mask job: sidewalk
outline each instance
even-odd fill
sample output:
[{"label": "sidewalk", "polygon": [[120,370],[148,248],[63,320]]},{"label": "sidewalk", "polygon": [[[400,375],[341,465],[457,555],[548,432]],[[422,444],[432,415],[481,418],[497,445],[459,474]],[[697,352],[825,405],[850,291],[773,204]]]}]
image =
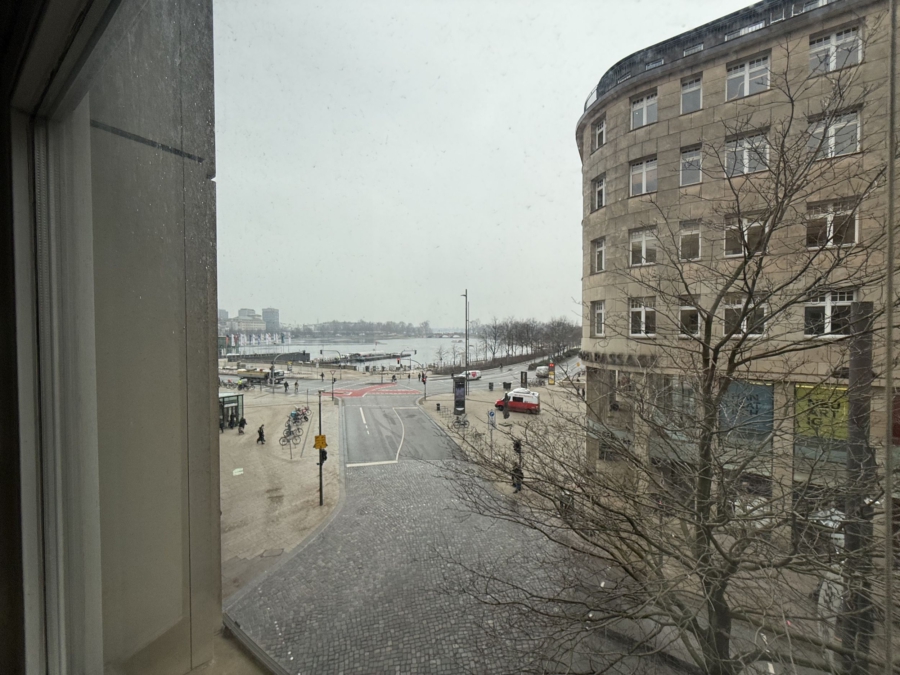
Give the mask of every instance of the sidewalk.
[{"label": "sidewalk", "polygon": [[[322,433],[326,435],[328,458],[323,468],[324,506],[319,506],[318,477],[318,451],[313,448],[314,437],[318,431],[318,399],[312,386],[309,397],[310,419],[303,427],[302,443],[292,446],[278,444],[288,416],[295,406],[307,405],[306,386],[295,396],[291,385],[290,394],[252,391],[244,396],[244,415],[248,423],[245,435],[227,428],[220,436],[220,459],[223,598],[226,599],[246,584],[282,560],[331,514],[340,499],[340,466],[339,408],[326,393],[322,398]],[[266,444],[256,444],[257,430],[261,424],[265,424]]]}]

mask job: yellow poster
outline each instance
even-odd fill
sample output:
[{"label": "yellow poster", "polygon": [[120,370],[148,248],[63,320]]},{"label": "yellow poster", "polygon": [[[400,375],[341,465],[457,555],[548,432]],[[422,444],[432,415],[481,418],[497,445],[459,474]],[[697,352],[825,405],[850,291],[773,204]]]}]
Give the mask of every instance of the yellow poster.
[{"label": "yellow poster", "polygon": [[839,387],[820,385],[795,385],[796,411],[796,434],[801,436],[823,438],[843,441],[848,439],[849,402],[846,387]]}]

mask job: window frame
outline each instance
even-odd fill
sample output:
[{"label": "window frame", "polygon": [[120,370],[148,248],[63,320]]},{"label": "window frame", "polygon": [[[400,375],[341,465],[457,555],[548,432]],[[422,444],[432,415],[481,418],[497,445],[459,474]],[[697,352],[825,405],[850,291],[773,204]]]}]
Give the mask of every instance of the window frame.
[{"label": "window frame", "polygon": [[[591,303],[591,337],[605,337],[605,300],[598,300]],[[598,324],[597,317],[600,317],[599,325],[601,330],[597,330]]]},{"label": "window frame", "polygon": [[[815,160],[824,160],[861,153],[861,116],[859,110],[845,111],[839,115],[834,116],[828,125],[828,118],[810,121],[808,132],[809,138],[807,147],[810,152],[814,151],[811,141],[818,138],[822,138],[821,147],[818,141],[814,144],[818,150]],[[855,118],[856,130],[856,140],[855,149],[850,151],[837,153],[837,131],[846,129],[849,125],[848,118]]]},{"label": "window frame", "polygon": [[[855,246],[859,240],[859,213],[854,203],[837,201],[808,207],[806,218],[806,248],[813,251],[830,248],[842,248]],[[835,222],[840,216],[852,216],[853,222],[852,233],[854,239],[850,242],[834,243]],[[826,232],[825,243],[820,245],[809,243],[810,225],[813,220],[822,220],[826,221]]]},{"label": "window frame", "polygon": [[[747,216],[743,216],[739,218],[726,219],[724,243],[724,257],[733,259],[748,258],[765,253],[765,249],[755,250],[751,253],[747,245],[749,241],[748,231],[756,225],[762,230],[761,240],[765,238],[766,232],[766,224],[755,218]],[[740,240],[742,250],[739,252],[729,252],[728,245],[728,232],[731,230],[739,230],[743,231]]]},{"label": "window frame", "polygon": [[[825,290],[813,296],[804,303],[804,336],[815,339],[828,338],[841,338],[850,335],[849,309],[857,297],[857,289],[853,288],[831,289]],[[824,312],[822,324],[824,332],[808,332],[809,324],[806,311],[814,308],[823,308]],[[849,332],[834,332],[835,308],[847,307],[848,310],[845,327]],[[849,299],[842,299],[834,297],[849,294]]]},{"label": "window frame", "polygon": [[[631,163],[629,175],[630,181],[630,197],[636,197],[654,193],[658,191],[658,159],[656,155],[648,158]],[[641,192],[634,192],[634,177],[637,173],[641,174]],[[655,186],[653,190],[648,189],[649,185],[648,176],[651,170],[647,167],[652,163]]]},{"label": "window frame", "polygon": [[[703,109],[703,97],[702,74],[683,79],[681,83],[680,114],[684,115],[693,113]],[[685,111],[685,94],[693,93],[695,91],[699,92],[699,100],[698,107],[692,110]],[[689,89],[685,88],[695,84],[698,86]]]},{"label": "window frame", "polygon": [[[645,227],[629,231],[629,267],[631,268],[651,266],[657,264],[658,248],[658,239],[655,227]],[[641,242],[640,253],[641,261],[637,263],[634,262],[634,251],[633,244],[636,240]],[[651,249],[653,252],[653,259],[649,260],[648,253]],[[655,245],[652,248],[647,245],[651,243]]]},{"label": "window frame", "polygon": [[[656,90],[631,99],[630,109],[631,113],[631,119],[630,123],[632,131],[654,124],[658,121],[658,92]],[[641,110],[641,115],[642,123],[635,127],[635,111]],[[649,121],[649,111],[652,107],[654,113],[652,121]]]},{"label": "window frame", "polygon": [[[597,274],[606,271],[606,236],[592,240],[591,244],[592,248],[592,257],[591,264],[592,274]],[[602,265],[597,265],[598,257],[598,253],[602,259]]]},{"label": "window frame", "polygon": [[[725,173],[726,177],[745,176],[768,171],[770,148],[766,132],[760,131],[736,137],[726,141],[726,150]],[[750,172],[750,161],[753,155],[762,162],[762,168],[756,168]],[[762,144],[756,144],[753,139],[762,139]],[[744,169],[740,173],[734,170],[739,166]],[[740,153],[740,163],[737,162],[738,153]],[[764,149],[764,153],[759,153],[760,149]],[[732,154],[735,159],[731,161]]]},{"label": "window frame", "polygon": [[[592,124],[591,133],[592,152],[595,152],[605,145],[607,141],[606,136],[606,124],[607,120],[605,114],[599,119]],[[603,139],[602,143],[598,142],[598,137],[602,133]]]},{"label": "window frame", "polygon": [[[742,60],[726,67],[726,77],[725,100],[727,102],[762,93],[771,89],[771,62],[770,54],[764,54]],[[761,70],[760,66],[753,68],[753,64],[765,62],[765,88],[750,92],[750,84],[760,76],[754,78],[752,74]],[[741,75],[740,91],[746,92],[729,97],[729,83],[738,78],[732,73],[737,73],[739,70]]]},{"label": "window frame", "polygon": [[[699,309],[690,296],[679,296],[679,320],[678,333],[680,338],[698,337],[700,334],[700,320]],[[684,331],[685,324],[684,319],[684,315],[686,311],[695,313],[697,327],[694,333]]]},{"label": "window frame", "polygon": [[[655,305],[656,300],[655,296],[648,296],[644,297],[629,298],[629,337],[647,338],[656,337],[658,328],[657,323],[657,313]],[[635,315],[640,316],[640,321],[641,331],[637,333],[633,332],[633,319]],[[647,331],[647,319],[649,314],[652,314],[654,331],[652,333]],[[634,303],[640,303],[638,306]]]},{"label": "window frame", "polygon": [[[606,196],[605,173],[603,175],[595,177],[591,182],[591,212],[596,211],[606,206]],[[601,197],[598,199],[598,194]]]},{"label": "window frame", "polygon": [[[753,305],[751,300],[752,307],[748,307],[746,315],[744,312],[744,308],[747,303],[747,297],[743,296],[740,298],[725,298],[722,305],[723,311],[723,336],[729,336],[728,323],[728,311],[738,311],[741,315],[740,330],[736,331],[729,337],[733,339],[749,337],[750,338],[765,337],[768,317],[766,313],[766,304],[757,304]],[[753,313],[762,310],[764,318],[762,325],[762,332],[756,333],[749,333],[747,324]]]},{"label": "window frame", "polygon": [[[702,256],[702,238],[699,220],[685,220],[680,223],[678,246],[678,259],[682,262],[688,262],[700,260]],[[697,256],[688,258],[683,255],[684,246],[683,245],[683,239],[685,235],[691,235],[696,233],[697,239]]]},{"label": "window frame", "polygon": [[[681,151],[679,174],[679,187],[686,187],[694,185],[698,185],[702,183],[702,145],[697,145],[684,148]],[[697,157],[696,169],[692,168],[688,170],[696,170],[698,177],[695,182],[686,183],[684,177],[686,163],[690,163],[690,159],[686,161],[686,156],[690,153],[696,153]]]},{"label": "window frame", "polygon": [[[809,41],[809,58],[810,74],[814,76],[829,74],[846,68],[859,65],[863,59],[863,46],[859,23],[821,34],[810,36]],[[839,47],[851,42],[855,42],[855,53],[856,61],[852,63],[845,63],[838,67],[837,62]],[[827,66],[824,70],[813,66],[813,57],[819,53],[827,51]],[[852,33],[852,38],[838,37],[847,33]],[[818,64],[826,63],[820,57]]]}]

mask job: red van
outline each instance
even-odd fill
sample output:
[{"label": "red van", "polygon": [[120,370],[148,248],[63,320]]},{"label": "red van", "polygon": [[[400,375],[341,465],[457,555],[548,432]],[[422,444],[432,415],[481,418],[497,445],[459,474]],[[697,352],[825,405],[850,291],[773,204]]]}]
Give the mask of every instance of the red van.
[{"label": "red van", "polygon": [[[539,393],[523,388],[518,388],[513,390],[509,394],[509,399],[508,410],[512,412],[519,412],[536,414],[540,413],[540,402]],[[494,406],[499,409],[503,409],[504,405],[504,399],[499,399]]]}]

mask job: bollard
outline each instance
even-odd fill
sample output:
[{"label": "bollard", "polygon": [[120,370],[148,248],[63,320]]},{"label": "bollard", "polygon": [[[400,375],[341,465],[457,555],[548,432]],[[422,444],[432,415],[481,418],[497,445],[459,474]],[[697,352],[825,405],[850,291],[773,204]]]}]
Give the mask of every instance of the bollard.
[{"label": "bollard", "polygon": [[438,403],[436,403],[436,411],[439,412],[441,411],[441,405],[438,401]]},{"label": "bollard", "polygon": [[489,387],[489,391],[493,391],[494,389],[494,382],[490,382],[488,383]]}]

